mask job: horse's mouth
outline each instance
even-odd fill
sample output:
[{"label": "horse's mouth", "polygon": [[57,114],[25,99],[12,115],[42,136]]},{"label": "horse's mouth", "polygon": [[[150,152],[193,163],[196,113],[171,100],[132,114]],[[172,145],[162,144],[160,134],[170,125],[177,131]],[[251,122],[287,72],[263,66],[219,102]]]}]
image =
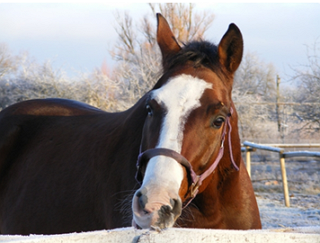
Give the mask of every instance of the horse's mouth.
[{"label": "horse's mouth", "polygon": [[160,231],[167,228],[173,227],[177,218],[179,217],[181,213],[181,208],[179,211],[175,208],[173,208],[168,205],[163,205],[160,209],[143,215],[135,213],[132,222],[132,226],[137,229],[152,229],[158,231]]},{"label": "horse's mouth", "polygon": [[136,220],[132,219],[132,227],[136,229],[143,229],[134,221]]},{"label": "horse's mouth", "polygon": [[174,224],[175,222],[174,217],[171,213],[171,216],[169,220],[159,218],[159,220],[154,224],[150,224],[150,226],[148,227],[140,227],[133,218],[132,222],[132,227],[136,229],[149,229],[157,231],[160,231],[164,229],[172,227]]}]

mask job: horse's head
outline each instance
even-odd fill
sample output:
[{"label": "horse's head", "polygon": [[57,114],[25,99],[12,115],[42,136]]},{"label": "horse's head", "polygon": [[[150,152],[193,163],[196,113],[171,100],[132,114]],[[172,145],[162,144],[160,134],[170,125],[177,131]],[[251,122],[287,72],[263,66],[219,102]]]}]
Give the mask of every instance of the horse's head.
[{"label": "horse's head", "polygon": [[[166,20],[158,13],[158,23],[157,40],[163,57],[163,75],[148,96],[145,106],[147,115],[144,126],[141,144],[141,153],[138,160],[138,168],[137,179],[141,181],[141,188],[134,194],[132,206],[134,223],[143,228],[163,228],[172,227],[181,213],[183,208],[197,193],[201,193],[206,189],[223,154],[223,143],[231,131],[230,119],[232,115],[233,107],[231,96],[233,76],[241,61],[243,49],[242,35],[235,25],[231,24],[218,46],[203,41],[190,43],[181,48],[177,42]],[[237,170],[238,166],[231,157],[229,167],[233,165]],[[227,147],[228,153],[232,149]]]}]

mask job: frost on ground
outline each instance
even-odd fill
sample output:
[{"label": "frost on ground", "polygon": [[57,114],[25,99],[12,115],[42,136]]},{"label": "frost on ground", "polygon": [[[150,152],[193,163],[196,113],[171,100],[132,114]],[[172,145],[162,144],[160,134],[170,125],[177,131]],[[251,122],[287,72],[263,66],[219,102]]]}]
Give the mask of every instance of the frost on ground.
[{"label": "frost on ground", "polygon": [[309,159],[304,161],[302,160],[286,160],[286,167],[289,189],[290,201],[291,207],[285,207],[284,202],[284,198],[282,190],[282,182],[280,166],[278,161],[270,162],[265,161],[259,162],[252,162],[252,168],[251,172],[253,185],[260,211],[262,225],[263,229],[291,227],[320,226],[320,160],[313,160]]},{"label": "frost on ground", "polygon": [[263,229],[280,228],[284,227],[286,228],[295,227],[316,226],[320,226],[320,209],[319,205],[320,201],[320,195],[299,195],[298,198],[290,198],[291,207],[285,207],[284,202],[283,195],[279,194],[279,193],[271,195],[263,193],[258,193],[256,194],[259,207],[262,224]]}]

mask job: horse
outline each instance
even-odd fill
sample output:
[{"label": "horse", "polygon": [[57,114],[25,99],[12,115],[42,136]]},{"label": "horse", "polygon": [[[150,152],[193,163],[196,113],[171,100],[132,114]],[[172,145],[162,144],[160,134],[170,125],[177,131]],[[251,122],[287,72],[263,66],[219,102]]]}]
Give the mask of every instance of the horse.
[{"label": "horse", "polygon": [[[110,229],[133,226],[137,228],[162,230],[166,228],[177,227],[223,229],[260,229],[261,225],[258,207],[251,182],[241,156],[241,145],[238,130],[238,117],[231,95],[234,74],[241,62],[243,50],[243,41],[241,32],[235,24],[231,24],[218,45],[205,41],[193,41],[180,47],[166,19],[161,14],[157,14],[157,40],[162,56],[162,75],[155,85],[129,109],[121,112],[109,113],[79,102],[65,99],[44,99],[24,101],[5,108],[0,114],[0,234],[52,234]],[[130,193],[130,215],[121,215],[121,201],[128,197]]]}]

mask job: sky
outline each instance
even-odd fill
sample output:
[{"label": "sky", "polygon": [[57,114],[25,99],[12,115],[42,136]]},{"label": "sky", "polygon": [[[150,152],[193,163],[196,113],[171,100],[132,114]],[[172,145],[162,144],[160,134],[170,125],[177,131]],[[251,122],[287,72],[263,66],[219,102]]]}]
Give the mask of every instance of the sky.
[{"label": "sky", "polygon": [[[109,52],[117,41],[117,34],[114,28],[116,24],[114,13],[118,10],[122,12],[127,11],[132,15],[133,19],[138,21],[147,13],[151,14],[149,6],[145,3],[118,2],[120,3],[96,3],[92,4],[86,3],[77,4],[69,3],[0,3],[0,44],[5,43],[12,53],[17,54],[26,50],[39,64],[49,60],[55,68],[62,69],[71,75],[80,72],[91,72],[94,68],[100,67],[104,61],[110,66],[114,65]],[[244,40],[244,53],[252,52],[258,56],[260,60],[266,63],[272,63],[283,80],[287,80],[292,74],[291,67],[307,64],[306,51],[306,46],[312,46],[316,41],[320,42],[320,3],[312,3],[206,3],[196,3],[196,11],[210,10],[215,16],[214,22],[206,34],[206,39],[218,44],[230,23],[235,23],[241,30]]]}]

